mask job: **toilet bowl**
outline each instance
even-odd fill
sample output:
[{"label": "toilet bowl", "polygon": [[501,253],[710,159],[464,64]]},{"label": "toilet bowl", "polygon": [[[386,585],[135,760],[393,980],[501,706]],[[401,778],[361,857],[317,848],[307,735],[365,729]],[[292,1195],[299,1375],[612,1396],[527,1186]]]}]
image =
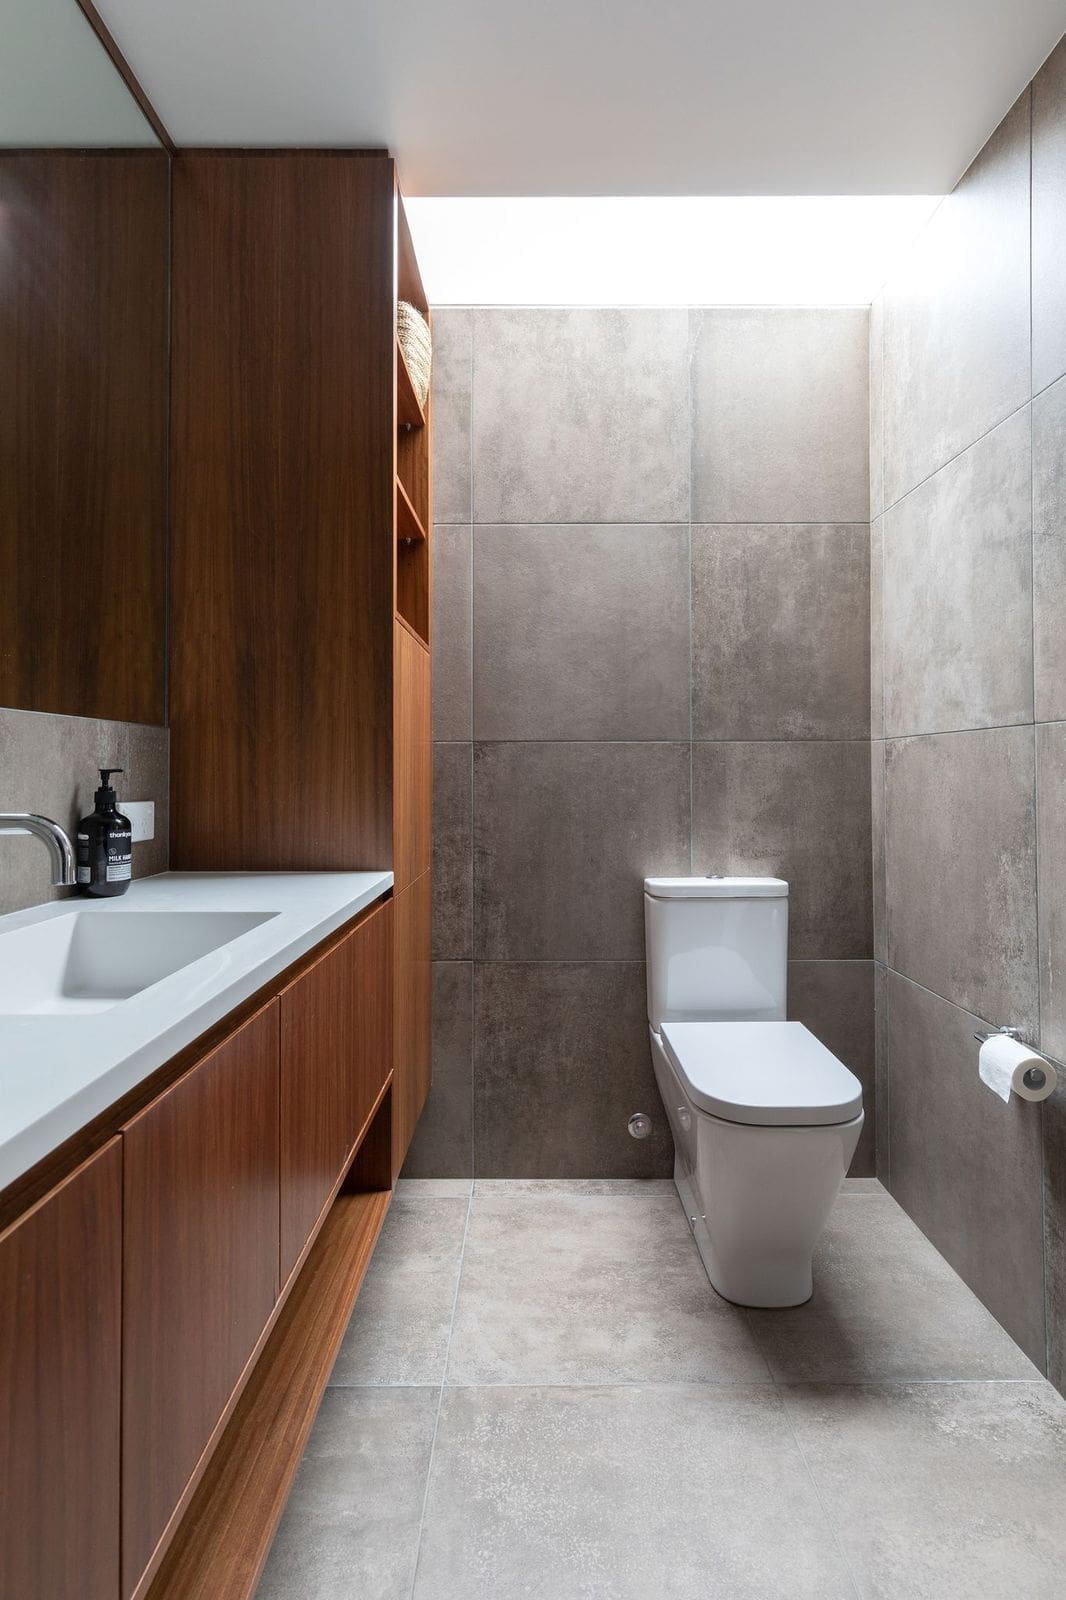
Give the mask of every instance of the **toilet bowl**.
[{"label": "toilet bowl", "polygon": [[803,1303],[812,1293],[812,1254],[855,1150],[864,1120],[860,1082],[803,1024],[784,1020],[787,943],[787,885],[780,879],[648,879],[645,883],[650,1039],[655,1075],[675,1142],[675,1182],[712,1285],[728,1300],[751,1307],[782,1307]]}]

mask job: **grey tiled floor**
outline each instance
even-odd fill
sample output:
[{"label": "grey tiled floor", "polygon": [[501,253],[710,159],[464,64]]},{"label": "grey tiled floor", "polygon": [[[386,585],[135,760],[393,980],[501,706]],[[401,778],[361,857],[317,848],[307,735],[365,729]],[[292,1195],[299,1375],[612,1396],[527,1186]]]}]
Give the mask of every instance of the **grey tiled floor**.
[{"label": "grey tiled floor", "polygon": [[257,1595],[259,1600],[780,1600],[1058,1600],[1066,1585],[1066,1406],[888,1195],[869,1180],[845,1187],[819,1250],[813,1301],[791,1312],[743,1312],[718,1299],[708,1284],[671,1184],[659,1182],[438,1182],[401,1182]]}]

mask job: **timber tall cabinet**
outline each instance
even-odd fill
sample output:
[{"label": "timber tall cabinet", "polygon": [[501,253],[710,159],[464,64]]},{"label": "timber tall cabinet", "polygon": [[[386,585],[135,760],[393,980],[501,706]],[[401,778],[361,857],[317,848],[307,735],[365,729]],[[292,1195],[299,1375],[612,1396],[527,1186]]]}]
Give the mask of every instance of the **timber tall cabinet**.
[{"label": "timber tall cabinet", "polygon": [[394,870],[393,1172],[398,1171],[429,1087],[430,787],[430,409],[419,405],[395,338],[398,297],[429,314],[389,156],[378,152],[182,152],[173,162],[172,411],[169,691],[171,735],[171,865],[175,870]]}]

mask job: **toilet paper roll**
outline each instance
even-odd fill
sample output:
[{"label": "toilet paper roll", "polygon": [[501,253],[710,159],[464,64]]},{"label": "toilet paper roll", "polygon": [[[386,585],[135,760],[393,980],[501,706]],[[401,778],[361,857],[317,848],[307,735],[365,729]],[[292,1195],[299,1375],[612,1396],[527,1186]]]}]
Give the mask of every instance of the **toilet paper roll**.
[{"label": "toilet paper roll", "polygon": [[[1040,1102],[1052,1095],[1057,1083],[1056,1070],[1047,1060],[1016,1039],[1005,1035],[994,1035],[982,1043],[979,1054],[979,1074],[984,1083],[1007,1103],[1012,1093],[1027,1101]],[[1033,1087],[1025,1081],[1027,1073],[1032,1073],[1039,1086]]]}]

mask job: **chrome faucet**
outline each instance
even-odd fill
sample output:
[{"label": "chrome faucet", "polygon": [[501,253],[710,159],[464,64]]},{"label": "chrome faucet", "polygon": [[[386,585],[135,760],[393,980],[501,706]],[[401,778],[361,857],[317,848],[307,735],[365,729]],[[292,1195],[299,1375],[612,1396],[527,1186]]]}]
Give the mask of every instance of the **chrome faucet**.
[{"label": "chrome faucet", "polygon": [[52,863],[52,885],[59,887],[73,886],[77,883],[74,850],[70,837],[62,827],[52,820],[38,814],[14,812],[0,814],[0,834],[27,834],[42,839],[48,847]]}]

